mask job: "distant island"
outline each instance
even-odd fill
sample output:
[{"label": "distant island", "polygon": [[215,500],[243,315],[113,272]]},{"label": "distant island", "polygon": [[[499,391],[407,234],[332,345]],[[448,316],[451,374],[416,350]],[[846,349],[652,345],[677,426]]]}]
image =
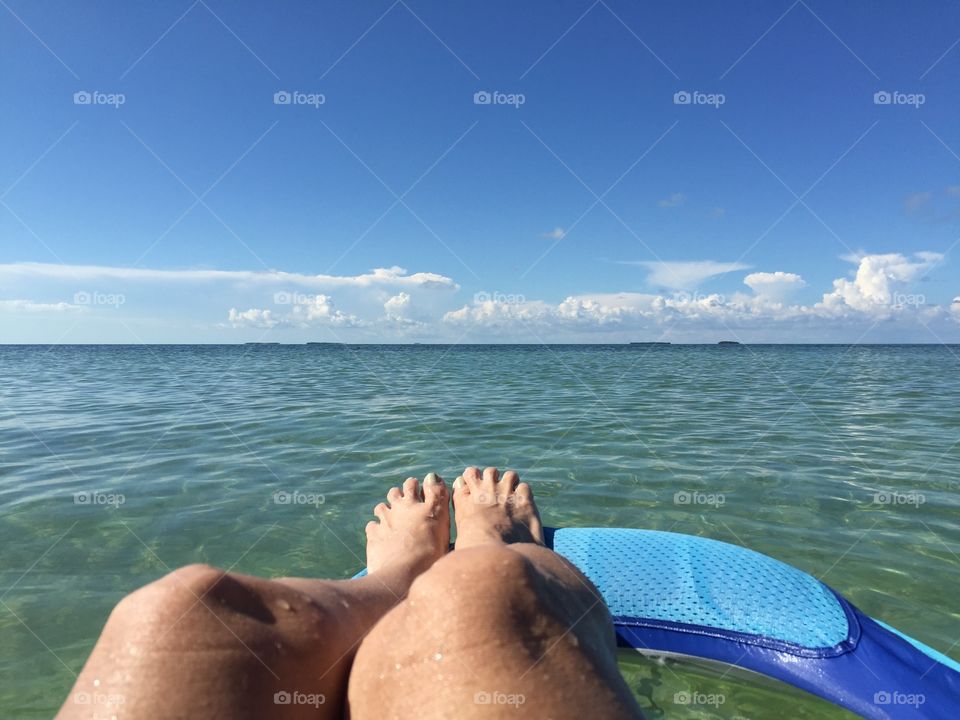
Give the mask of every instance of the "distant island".
[{"label": "distant island", "polygon": [[669,345],[672,343],[665,341],[644,341],[640,342],[630,342],[629,345],[645,346],[654,345]]},{"label": "distant island", "polygon": [[741,343],[737,341],[725,340],[718,342],[718,345],[740,345]]}]

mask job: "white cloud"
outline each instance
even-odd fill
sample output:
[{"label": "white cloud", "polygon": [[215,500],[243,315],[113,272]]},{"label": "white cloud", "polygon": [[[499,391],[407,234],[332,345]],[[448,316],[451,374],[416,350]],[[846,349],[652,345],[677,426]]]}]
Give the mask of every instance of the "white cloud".
[{"label": "white cloud", "polygon": [[563,228],[558,226],[552,230],[541,235],[544,238],[556,240],[564,239],[566,232]]},{"label": "white cloud", "polygon": [[223,281],[243,284],[270,285],[282,285],[320,289],[332,289],[350,287],[365,288],[381,286],[416,288],[435,287],[455,290],[460,287],[450,278],[439,274],[422,272],[410,274],[402,267],[378,268],[364,274],[352,276],[316,275],[269,270],[261,271],[231,271],[200,269],[188,270],[165,270],[103,266],[36,263],[0,264],[0,280],[37,279],[80,281],[99,281],[200,283]]},{"label": "white cloud", "polygon": [[[122,294],[128,301],[112,309],[138,337],[149,338],[152,328],[163,327],[162,341],[223,340],[247,339],[254,329],[283,329],[285,341],[311,340],[322,327],[349,341],[393,341],[411,338],[427,341],[491,340],[564,342],[635,340],[671,334],[670,339],[700,341],[733,337],[754,341],[852,341],[879,322],[886,333],[879,341],[932,341],[940,337],[955,342],[960,338],[960,300],[937,306],[925,301],[921,282],[944,258],[937,252],[860,254],[845,259],[856,265],[848,277],[836,278],[818,302],[800,303],[790,294],[806,285],[802,276],[786,271],[739,273],[745,287],[728,295],[700,293],[695,287],[710,277],[746,269],[748,265],[710,261],[629,263],[648,269],[653,292],[581,293],[546,301],[526,298],[523,294],[477,293],[471,304],[455,303],[455,281],[432,273],[408,274],[397,267],[352,277],[315,276],[292,273],[133,270],[134,278],[124,270],[80,265],[81,270],[36,264],[0,265],[0,281],[15,274],[18,282],[2,286],[8,296],[34,299],[0,301],[6,342],[23,337],[43,341],[34,330],[45,326],[51,340],[63,334],[64,314],[77,310],[83,341],[101,342],[108,320],[94,307],[59,301],[73,298],[79,288]],[[339,288],[296,286],[289,278],[305,283],[340,282]]]},{"label": "white cloud", "polygon": [[687,200],[684,194],[678,192],[672,194],[668,197],[658,201],[658,205],[662,208],[673,208],[681,205]]},{"label": "white cloud", "polygon": [[260,328],[293,327],[306,328],[319,326],[336,327],[360,327],[366,323],[354,315],[348,315],[336,309],[330,296],[320,294],[312,297],[308,297],[293,305],[290,311],[285,313],[278,313],[272,310],[252,308],[241,312],[232,307],[228,314],[228,322],[234,327],[256,327]]},{"label": "white cloud", "polygon": [[914,254],[915,261],[897,253],[870,255],[848,256],[843,259],[859,263],[853,280],[838,277],[833,283],[833,292],[824,294],[822,304],[829,309],[839,311],[851,308],[865,313],[892,305],[895,293],[904,291],[908,284],[917,280],[943,259],[943,254],[930,252],[919,252]]},{"label": "white cloud", "polygon": [[930,321],[948,321],[955,332],[960,318],[960,297],[949,308],[927,305],[922,295],[905,292],[942,258],[941,254],[924,252],[908,258],[898,254],[859,256],[855,280],[834,280],[834,291],[824,295],[824,301],[810,305],[787,303],[788,294],[807,285],[801,276],[783,271],[752,273],[743,280],[754,293],[736,293],[730,296],[684,292],[669,297],[647,293],[613,293],[573,295],[556,304],[540,302],[476,302],[444,315],[444,323],[464,328],[473,328],[494,333],[549,338],[603,332],[610,337],[636,337],[637,331],[672,332],[701,340],[710,333],[767,333],[761,338],[792,342],[841,338],[851,327],[873,328],[878,320],[894,322],[883,327],[922,331]]},{"label": "white cloud", "polygon": [[747,275],[744,279],[744,283],[758,295],[776,302],[781,302],[785,300],[795,291],[806,286],[806,283],[800,275],[781,271],[774,272],[758,272]]},{"label": "white cloud", "polygon": [[702,261],[623,261],[622,264],[638,265],[648,269],[648,283],[654,286],[680,290],[689,290],[694,289],[707,279],[718,275],[751,268],[750,266],[739,262],[717,262],[710,260]]},{"label": "white cloud", "polygon": [[411,297],[408,293],[402,292],[389,298],[384,304],[384,309],[386,317],[391,320],[401,321],[406,319],[411,307]]},{"label": "white cloud", "polygon": [[243,311],[239,311],[234,308],[230,308],[228,315],[229,323],[234,327],[273,328],[281,324],[279,319],[275,319],[271,310],[255,309],[250,309]]},{"label": "white cloud", "polygon": [[0,311],[17,312],[31,312],[58,313],[84,310],[84,308],[78,305],[64,302],[48,303],[35,302],[28,300],[18,299],[16,300],[0,300]]}]

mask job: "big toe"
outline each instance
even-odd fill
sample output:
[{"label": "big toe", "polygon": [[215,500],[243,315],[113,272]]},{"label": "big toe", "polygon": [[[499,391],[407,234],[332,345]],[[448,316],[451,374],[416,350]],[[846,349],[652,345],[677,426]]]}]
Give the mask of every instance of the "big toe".
[{"label": "big toe", "polygon": [[422,486],[423,497],[425,502],[434,506],[436,510],[447,506],[449,495],[445,484],[442,477],[432,472],[425,476]]}]

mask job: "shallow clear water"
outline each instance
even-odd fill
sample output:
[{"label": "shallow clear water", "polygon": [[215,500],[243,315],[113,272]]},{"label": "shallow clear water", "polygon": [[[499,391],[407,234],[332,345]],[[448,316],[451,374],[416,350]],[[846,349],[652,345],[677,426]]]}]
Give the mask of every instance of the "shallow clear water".
[{"label": "shallow clear water", "polygon": [[[201,561],[247,573],[348,577],[363,565],[363,526],[390,484],[434,469],[450,479],[466,465],[513,467],[533,484],[547,525],[649,527],[695,534],[752,547],[821,577],[867,612],[960,660],[960,500],[960,348],[937,346],[681,346],[345,347],[265,346],[0,347],[0,593],[0,717],[47,717],[60,704],[111,608],[124,593],[182,564]],[[622,666],[642,703],[653,717],[783,717],[845,717],[843,713],[796,691],[711,675],[681,663],[662,664],[624,656]],[[724,695],[722,706],[688,707],[671,701],[683,689]],[[276,492],[323,494],[323,505],[275,503]],[[713,504],[674,502],[683,491]],[[74,493],[92,493],[94,501],[77,505]]]}]

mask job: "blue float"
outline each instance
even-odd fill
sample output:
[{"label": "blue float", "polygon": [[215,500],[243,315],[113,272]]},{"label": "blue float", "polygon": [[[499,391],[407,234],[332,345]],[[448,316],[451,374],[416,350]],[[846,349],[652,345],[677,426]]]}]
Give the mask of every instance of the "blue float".
[{"label": "blue float", "polygon": [[566,528],[546,530],[546,544],[575,564],[597,587],[612,614],[620,645],[653,655],[672,655],[708,659],[751,670],[788,683],[871,719],[923,718],[953,720],[960,717],[960,664],[860,611],[832,588],[794,567],[754,551],[715,540],[675,533],[640,529]]}]

